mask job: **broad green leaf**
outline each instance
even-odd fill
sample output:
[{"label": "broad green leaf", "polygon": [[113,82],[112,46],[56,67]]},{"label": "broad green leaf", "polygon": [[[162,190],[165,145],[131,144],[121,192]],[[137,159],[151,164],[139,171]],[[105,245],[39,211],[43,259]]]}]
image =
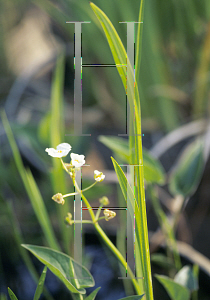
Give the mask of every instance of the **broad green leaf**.
[{"label": "broad green leaf", "polygon": [[118,299],[121,300],[138,300],[142,299],[145,294],[142,295],[130,296],[124,298]]},{"label": "broad green leaf", "polygon": [[198,282],[196,277],[194,276],[192,268],[189,266],[184,266],[176,275],[174,279],[174,281],[184,286],[190,290],[190,291],[194,291],[198,289]]},{"label": "broad green leaf", "polygon": [[14,293],[13,292],[10,288],[8,288],[8,292],[11,300],[18,300]]},{"label": "broad green leaf", "polygon": [[[144,148],[143,149],[143,156],[144,176],[145,180],[152,183],[164,184],[165,180],[165,176],[163,168],[159,161],[152,156],[149,152],[149,151]],[[124,161],[128,163],[129,163],[129,149],[128,140],[127,140],[123,138],[110,136],[101,136],[100,135],[99,140],[101,142],[115,153]]]},{"label": "broad green leaf", "polygon": [[33,300],[39,300],[40,297],[43,291],[44,285],[45,280],[47,271],[47,266],[45,266],[39,280],[36,290]]},{"label": "broad green leaf", "polygon": [[[86,268],[82,266],[69,256],[58,251],[49,248],[31,245],[21,245],[28,250],[50,269],[52,273],[58,277],[66,286],[72,293],[78,293],[85,294],[86,292],[84,288],[90,287],[94,286],[95,283],[93,278],[89,272]],[[76,278],[75,274],[81,274],[78,277],[82,276],[82,278]]]},{"label": "broad green leaf", "polygon": [[164,184],[165,180],[165,176],[163,168],[159,161],[152,156],[149,151],[144,148],[143,149],[143,159],[144,173],[144,177],[147,182],[153,183],[157,183],[161,185]]},{"label": "broad green leaf", "polygon": [[160,282],[164,287],[171,298],[173,300],[189,300],[190,296],[190,291],[186,288],[179,284],[173,281],[173,280],[166,276],[160,275],[155,275],[155,276]]},{"label": "broad green leaf", "polygon": [[100,287],[98,288],[92,292],[89,296],[84,299],[86,300],[94,300],[97,294],[100,289]]},{"label": "broad green leaf", "polygon": [[171,175],[170,178],[169,188],[171,193],[174,195],[180,194],[186,197],[192,195],[196,190],[201,179],[202,174],[204,167],[203,143],[203,140],[197,139],[188,146],[184,151],[178,161],[177,165]]},{"label": "broad green leaf", "polygon": [[98,138],[101,143],[102,143],[110,149],[115,153],[118,154],[121,159],[126,162],[129,162],[129,149],[128,140],[123,138],[111,136],[102,136],[102,135]]},{"label": "broad green leaf", "polygon": [[162,254],[157,253],[156,255],[156,253],[151,255],[151,261],[156,264],[160,266],[168,269],[175,268],[175,266],[173,262],[173,260],[166,256]]}]

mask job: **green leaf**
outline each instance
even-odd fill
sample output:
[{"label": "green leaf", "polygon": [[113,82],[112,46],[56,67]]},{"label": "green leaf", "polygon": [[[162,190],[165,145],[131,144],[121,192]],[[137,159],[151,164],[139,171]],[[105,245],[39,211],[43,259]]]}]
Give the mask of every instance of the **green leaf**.
[{"label": "green leaf", "polygon": [[99,136],[98,140],[110,149],[122,159],[123,161],[128,162],[129,162],[129,149],[128,140],[123,138],[111,136],[106,136],[100,135],[102,136]]},{"label": "green leaf", "polygon": [[124,173],[122,169],[119,165],[115,160],[113,157],[111,157],[114,168],[117,175],[120,186],[124,197],[126,202],[127,202],[127,198],[129,198],[132,205],[133,210],[134,212],[134,201],[135,197],[133,192]]},{"label": "green leaf", "polygon": [[161,185],[165,183],[165,173],[163,168],[160,162],[150,154],[150,152],[144,148],[143,149],[143,159],[144,173],[144,177],[147,182],[153,183],[157,183]]},{"label": "green leaf", "polygon": [[94,300],[97,294],[101,287],[98,288],[92,292],[89,296],[84,299],[86,300]]},{"label": "green leaf", "polygon": [[167,269],[175,268],[175,266],[173,262],[173,260],[166,256],[162,254],[156,253],[151,255],[151,261],[156,264]]},{"label": "green leaf", "polygon": [[[152,156],[149,151],[144,148],[143,149],[143,159],[144,173],[144,177],[147,182],[162,184],[164,184],[165,180],[165,176],[163,168],[159,161]],[[101,142],[110,149],[116,154],[124,161],[128,163],[129,163],[129,149],[128,140],[127,140],[123,138],[110,136],[99,136],[99,141]]]},{"label": "green leaf", "polygon": [[6,294],[2,293],[0,293],[0,300],[7,300],[7,298]]},{"label": "green leaf", "polygon": [[169,188],[171,193],[174,195],[180,194],[185,197],[192,195],[196,190],[201,179],[202,174],[204,167],[203,143],[203,140],[197,139],[188,146],[184,151],[179,159],[177,165],[171,175],[170,178]]},{"label": "green leaf", "polygon": [[[96,5],[91,2],[90,1],[90,5],[97,17],[103,29],[110,47],[115,63],[116,64],[126,64],[126,52],[123,45],[121,40],[114,27],[108,18],[101,9],[99,9]],[[124,67],[119,66],[117,69],[122,80],[124,87],[126,87],[126,68]]]},{"label": "green leaf", "polygon": [[118,299],[121,300],[138,300],[142,299],[145,294],[142,295],[130,296],[124,298]]},{"label": "green leaf", "polygon": [[8,292],[11,300],[18,300],[14,293],[13,292],[10,288],[8,288]]},{"label": "green leaf", "polygon": [[47,271],[47,266],[45,266],[39,280],[36,290],[33,300],[39,300],[40,297],[43,291],[44,285],[45,280]]},{"label": "green leaf", "polygon": [[51,248],[60,249],[52,228],[52,227],[45,205],[38,187],[30,170],[26,170],[23,164],[20,153],[16,144],[12,131],[5,112],[2,112],[1,116],[4,128],[12,150],[16,166],[30,200],[37,218],[45,236],[45,238]]},{"label": "green leaf", "polygon": [[184,266],[176,275],[174,279],[174,281],[184,286],[190,290],[191,291],[199,290],[198,289],[198,282],[196,277],[194,276],[192,268],[189,266]]},{"label": "green leaf", "polygon": [[190,291],[186,288],[179,284],[173,281],[173,280],[166,276],[160,275],[155,275],[155,276],[160,282],[164,287],[168,293],[172,300],[188,300],[190,297]]},{"label": "green leaf", "polygon": [[[85,294],[86,292],[84,288],[90,287],[94,286],[95,283],[93,278],[89,272],[86,268],[82,266],[69,256],[58,251],[49,248],[31,245],[21,245],[28,250],[50,269],[52,273],[58,277],[66,286],[72,293],[78,293]],[[81,274],[78,277],[82,276],[82,278],[75,278],[75,274]]]}]

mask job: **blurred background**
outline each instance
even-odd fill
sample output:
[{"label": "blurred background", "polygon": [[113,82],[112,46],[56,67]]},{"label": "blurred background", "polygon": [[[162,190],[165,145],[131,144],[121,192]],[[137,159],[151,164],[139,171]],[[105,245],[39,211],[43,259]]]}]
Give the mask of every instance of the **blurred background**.
[{"label": "blurred background", "polygon": [[[71,137],[67,134],[73,134],[74,80],[74,25],[64,23],[68,21],[92,21],[82,25],[82,64],[115,64],[103,32],[87,0],[64,0],[60,1],[0,0],[0,106],[6,112],[18,149],[11,150],[11,133],[9,142],[2,123],[0,123],[0,250],[0,291],[3,300],[9,286],[21,300],[32,299],[36,286],[34,279],[37,271],[40,275],[42,267],[18,245],[22,243],[52,246],[55,236],[63,252],[70,253],[73,230],[65,227],[63,220],[66,212],[73,208],[71,201],[62,208],[51,200],[52,195],[58,192],[73,192],[73,187],[57,162],[53,161],[44,151],[46,147],[55,147],[62,142],[71,143],[73,153],[85,154],[88,167],[84,171],[84,186],[93,182],[93,170],[97,169],[105,172],[107,181],[87,193],[93,206],[98,206],[98,198],[104,195],[109,196],[111,207],[124,205],[116,200],[120,193],[116,194],[116,179],[110,157],[114,153],[99,141],[99,135],[116,135],[126,132],[126,96],[116,68],[100,67],[82,68],[83,133],[92,137]],[[162,0],[146,0],[145,4],[140,75],[139,82],[142,116],[143,146],[161,161],[169,182],[171,172],[182,155],[184,148],[198,137],[203,138],[205,145],[205,158],[193,191],[186,195],[187,200],[177,228],[177,239],[193,248],[193,254],[185,247],[180,252],[184,263],[198,263],[200,267],[200,284],[199,299],[209,299],[210,249],[209,237],[210,231],[209,143],[210,51],[210,1]],[[114,280],[117,276],[113,270],[119,266],[97,239],[91,226],[85,226],[84,231],[85,263],[90,269],[96,281],[96,287],[102,286],[98,299],[115,299],[125,296],[126,284],[117,282],[113,285]],[[126,49],[126,24],[119,24],[120,21],[138,21],[140,0],[122,0],[108,1],[97,0],[93,1],[112,21]],[[151,248],[153,252],[164,252],[164,245],[154,236],[159,226],[152,207],[148,202],[148,221],[150,234],[153,238]],[[47,287],[55,299],[69,299],[68,293],[49,271],[47,279]],[[120,217],[112,222],[104,222],[103,226],[114,242],[120,225]],[[166,212],[172,210],[170,203],[172,197],[167,188],[161,190],[161,202]],[[166,293],[154,278],[154,287],[156,299],[169,299]],[[45,217],[49,219],[49,228],[55,233],[50,238],[44,224]],[[152,264],[153,271],[161,274],[165,272],[158,265]],[[44,202],[47,214],[40,217],[40,210]],[[35,270],[31,263],[35,263]]]}]

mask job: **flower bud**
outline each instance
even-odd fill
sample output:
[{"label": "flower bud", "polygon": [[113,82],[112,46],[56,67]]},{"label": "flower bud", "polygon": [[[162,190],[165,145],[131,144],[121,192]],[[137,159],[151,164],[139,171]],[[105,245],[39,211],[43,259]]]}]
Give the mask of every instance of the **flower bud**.
[{"label": "flower bud", "polygon": [[67,213],[67,217],[65,218],[65,222],[69,225],[71,226],[74,222],[72,219],[72,214],[71,213]]},{"label": "flower bud", "polygon": [[104,206],[108,205],[109,203],[109,199],[105,196],[103,196],[103,197],[99,199],[99,202]]},{"label": "flower bud", "polygon": [[58,203],[63,205],[65,202],[64,198],[63,200],[63,195],[60,193],[56,193],[58,194],[55,194],[52,198],[54,201]]},{"label": "flower bud", "polygon": [[116,216],[116,213],[113,211],[111,211],[107,209],[104,210],[105,220],[108,221]]}]

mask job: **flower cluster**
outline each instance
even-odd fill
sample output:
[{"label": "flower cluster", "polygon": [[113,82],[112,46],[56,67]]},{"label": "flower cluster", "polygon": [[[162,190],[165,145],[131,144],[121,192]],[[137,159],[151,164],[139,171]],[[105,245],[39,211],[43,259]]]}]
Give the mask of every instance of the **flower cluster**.
[{"label": "flower cluster", "polygon": [[[46,148],[45,151],[52,157],[61,159],[61,162],[64,168],[71,177],[74,183],[75,183],[75,175],[76,173],[79,169],[81,167],[85,164],[85,156],[74,153],[71,153],[70,156],[71,160],[70,163],[64,163],[62,159],[62,157],[64,157],[68,155],[72,148],[70,144],[66,143],[61,143],[55,148],[57,149],[51,148]],[[102,182],[106,176],[101,172],[95,169],[94,174],[95,183],[93,184],[89,187],[84,190],[84,191],[89,189],[90,188],[98,182]],[[62,195],[61,193],[58,193],[52,197],[53,200],[58,203],[63,205],[65,202],[64,198],[73,194]],[[107,200],[104,202],[107,202],[108,198]]]}]

